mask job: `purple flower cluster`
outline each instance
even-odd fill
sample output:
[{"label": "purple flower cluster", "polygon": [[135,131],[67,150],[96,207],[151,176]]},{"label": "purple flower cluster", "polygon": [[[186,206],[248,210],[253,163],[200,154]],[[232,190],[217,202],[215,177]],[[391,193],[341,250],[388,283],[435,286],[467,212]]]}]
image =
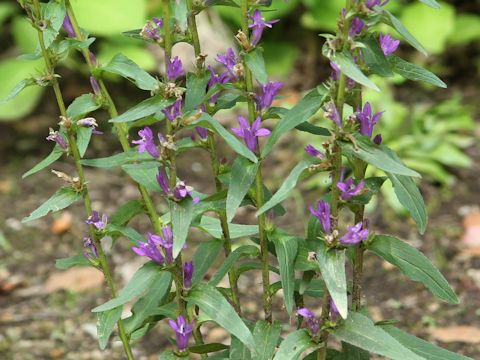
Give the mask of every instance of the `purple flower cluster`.
[{"label": "purple flower cluster", "polygon": [[270,135],[271,131],[265,128],[261,128],[261,124],[262,120],[261,117],[257,117],[257,119],[250,125],[248,121],[244,116],[239,116],[238,120],[239,124],[239,128],[231,128],[232,132],[237,136],[243,139],[248,148],[253,152],[256,152],[257,150],[258,137],[265,137]]},{"label": "purple flower cluster", "polygon": [[185,72],[184,73],[183,65],[181,61],[178,56],[176,56],[171,59],[170,60],[167,65],[166,76],[167,80],[171,82],[175,82],[178,78],[184,76]]},{"label": "purple flower cluster", "polygon": [[350,37],[352,38],[356,36],[362,32],[362,31],[366,26],[362,20],[358,17],[355,17],[352,21],[350,25],[349,34]]},{"label": "purple flower cluster", "polygon": [[400,40],[395,40],[397,39],[392,38],[390,34],[385,35],[381,34],[380,33],[379,39],[380,45],[385,56],[388,56],[393,54],[398,48],[400,44]]},{"label": "purple flower cluster", "polygon": [[162,112],[166,117],[169,121],[173,122],[174,121],[178,118],[182,116],[182,99],[177,99],[172,105],[165,107],[162,111]]},{"label": "purple flower cluster", "polygon": [[310,210],[311,214],[317,218],[320,222],[322,226],[323,230],[325,234],[329,234],[331,231],[331,217],[330,206],[328,202],[322,200],[317,202],[317,208],[310,206]]},{"label": "purple flower cluster", "polygon": [[316,335],[319,332],[320,328],[320,323],[313,312],[309,309],[305,307],[297,310],[297,314],[305,318],[306,320],[306,324],[312,335]]},{"label": "purple flower cluster", "polygon": [[169,320],[169,325],[174,331],[176,336],[177,346],[180,351],[184,351],[187,347],[189,338],[193,330],[193,323],[187,323],[185,319],[182,315],[179,315],[176,322],[173,320]]},{"label": "purple flower cluster", "polygon": [[161,39],[160,30],[163,26],[163,18],[157,18],[155,17],[151,20],[147,21],[147,22],[142,29],[140,33],[140,37],[141,36],[144,38],[156,41]]},{"label": "purple flower cluster", "polygon": [[149,258],[155,262],[161,265],[165,263],[169,264],[173,263],[173,236],[172,231],[170,227],[167,226],[162,228],[162,236],[156,234],[150,233],[147,234],[147,242],[139,242],[137,247],[132,247],[132,249],[135,253],[140,256],[145,256]]},{"label": "purple flower cluster", "polygon": [[225,68],[225,72],[220,75],[215,74],[214,70],[210,66],[210,71],[212,72],[212,76],[210,80],[209,87],[213,86],[217,83],[223,84],[227,82],[233,82],[239,80],[242,74],[242,68],[241,61],[235,54],[232,48],[228,48],[226,54],[218,54],[215,59],[218,63],[222,64]]},{"label": "purple flower cluster", "polygon": [[350,178],[343,182],[341,181],[336,184],[337,188],[340,189],[341,193],[341,198],[346,201],[360,194],[365,186],[365,182],[364,181],[360,181],[358,185],[354,185],[353,178]]},{"label": "purple flower cluster", "polygon": [[251,21],[251,24],[249,24],[249,28],[252,29],[251,44],[255,46],[258,44],[262,36],[263,32],[265,28],[272,28],[273,24],[279,21],[278,19],[267,21],[263,18],[261,13],[258,9],[254,11],[253,15],[249,17]]},{"label": "purple flower cluster", "polygon": [[349,227],[347,233],[340,238],[340,243],[346,245],[354,245],[359,243],[367,239],[369,234],[369,230],[368,230],[366,221],[364,222],[360,222],[353,226],[354,227]]},{"label": "purple flower cluster", "polygon": [[85,221],[86,224],[91,225],[97,229],[98,230],[103,230],[106,228],[108,221],[107,215],[103,214],[101,218],[99,214],[97,211],[93,211],[91,215]]}]

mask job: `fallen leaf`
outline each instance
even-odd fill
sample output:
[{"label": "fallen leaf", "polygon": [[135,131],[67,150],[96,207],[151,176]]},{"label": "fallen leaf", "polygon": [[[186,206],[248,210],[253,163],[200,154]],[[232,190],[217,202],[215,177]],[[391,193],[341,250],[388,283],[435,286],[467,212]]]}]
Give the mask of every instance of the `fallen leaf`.
[{"label": "fallen leaf", "polygon": [[47,293],[50,293],[61,290],[69,290],[79,292],[96,287],[101,286],[104,280],[103,274],[97,269],[90,267],[79,267],[77,268],[72,268],[65,271],[57,272],[53,272],[49,277],[45,285],[45,289]]},{"label": "fallen leaf", "polygon": [[71,229],[73,217],[71,213],[67,211],[64,211],[59,218],[55,219],[53,223],[52,222],[51,230],[54,234],[58,235],[66,232]]},{"label": "fallen leaf", "polygon": [[455,342],[472,343],[470,344],[480,343],[480,328],[475,327],[471,326],[450,326],[452,327],[438,328],[434,328],[430,330],[430,333],[433,338],[439,341],[447,343]]}]

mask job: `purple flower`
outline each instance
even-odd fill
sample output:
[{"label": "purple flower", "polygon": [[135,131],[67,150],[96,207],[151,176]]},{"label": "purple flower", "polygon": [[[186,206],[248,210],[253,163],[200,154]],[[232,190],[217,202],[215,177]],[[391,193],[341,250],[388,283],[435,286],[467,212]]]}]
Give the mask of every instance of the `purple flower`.
[{"label": "purple flower", "polygon": [[171,228],[167,226],[162,228],[162,236],[156,234],[148,233],[149,240],[157,246],[159,246],[163,249],[167,263],[170,264],[173,262],[173,234]]},{"label": "purple flower", "polygon": [[361,32],[365,26],[364,22],[358,17],[356,17],[352,20],[349,31],[349,36],[352,37],[352,38],[361,33]]},{"label": "purple flower", "polygon": [[201,139],[205,140],[208,136],[208,129],[202,127],[197,126],[195,129],[197,133],[200,137]]},{"label": "purple flower", "polygon": [[347,233],[343,236],[340,239],[340,243],[346,245],[358,244],[362,241],[366,240],[368,238],[369,232],[366,226],[361,222],[360,222],[353,226],[354,227],[349,227]]},{"label": "purple flower", "polygon": [[330,303],[330,318],[334,321],[336,321],[337,318],[340,314],[336,305],[332,299],[330,297],[329,305]]},{"label": "purple flower", "polygon": [[316,319],[315,315],[310,309],[306,308],[301,308],[297,310],[297,314],[305,318],[307,326],[313,335],[315,335],[319,332],[320,328],[320,324],[318,320]]},{"label": "purple flower", "polygon": [[323,159],[324,157],[324,155],[317,149],[313,146],[314,145],[308,144],[304,149],[306,153],[312,156],[316,157],[320,159]]},{"label": "purple flower", "polygon": [[161,18],[153,17],[152,21],[160,28],[163,27],[163,18]]},{"label": "purple flower", "polygon": [[382,136],[381,134],[377,134],[374,138],[373,141],[376,145],[380,145],[382,142]]},{"label": "purple flower", "polygon": [[262,34],[265,28],[272,28],[273,24],[278,22],[280,20],[276,19],[271,21],[265,21],[261,13],[258,9],[254,11],[253,15],[249,17],[252,22],[249,26],[252,30],[252,35],[251,42],[253,46],[257,45],[260,40],[262,36]]},{"label": "purple flower", "polygon": [[312,205],[309,209],[312,215],[316,217],[320,222],[322,225],[323,230],[325,234],[329,234],[331,231],[331,226],[330,207],[329,203],[325,201],[321,200],[322,201],[318,201],[316,210]]},{"label": "purple flower", "polygon": [[63,21],[63,27],[67,33],[69,37],[74,38],[76,37],[76,34],[70,19],[68,15],[65,15],[65,17]]},{"label": "purple flower", "polygon": [[167,195],[170,193],[169,180],[166,173],[164,168],[159,168],[158,174],[157,174],[156,178],[163,192]]},{"label": "purple flower", "polygon": [[256,152],[257,148],[257,137],[264,137],[270,135],[271,131],[265,128],[261,128],[261,117],[257,117],[257,119],[250,125],[247,119],[240,115],[238,120],[240,127],[231,129],[234,134],[243,139],[248,148],[253,152]]},{"label": "purple flower", "polygon": [[85,237],[83,240],[83,245],[85,250],[84,252],[84,256],[88,259],[93,259],[98,258],[99,255],[97,249],[95,245],[90,237]]},{"label": "purple flower", "polygon": [[160,34],[159,29],[163,27],[163,18],[158,18],[154,17],[150,22],[150,20],[145,24],[140,33],[140,37],[141,36],[147,39],[153,40],[155,41],[160,39],[161,38]]},{"label": "purple flower", "polygon": [[[231,77],[230,73],[228,70],[224,72],[220,75],[217,74],[214,69],[210,66],[208,68],[211,73],[211,75],[210,79],[208,83],[208,89],[210,89],[216,85],[217,84],[224,84],[229,82]],[[219,91],[210,97],[209,101],[211,104],[215,104],[222,93]]]},{"label": "purple flower", "polygon": [[384,35],[381,32],[379,37],[380,45],[385,56],[388,56],[394,53],[397,49],[399,47],[400,41],[393,38],[392,38],[390,34]]},{"label": "purple flower", "polygon": [[47,140],[56,142],[63,150],[67,150],[68,149],[68,145],[63,135],[57,131],[55,131],[51,128],[50,127],[49,134],[46,138]]},{"label": "purple flower", "polygon": [[95,77],[91,76],[90,79],[90,83],[95,95],[97,96],[101,96],[101,90],[99,85],[98,82]]},{"label": "purple flower", "polygon": [[193,274],[194,269],[193,262],[186,262],[184,265],[183,270],[184,288],[188,288],[187,289],[191,287]]},{"label": "purple flower", "polygon": [[180,351],[184,351],[187,347],[189,338],[193,330],[193,323],[187,323],[183,316],[179,315],[176,322],[172,320],[169,320],[169,324],[171,328],[175,331],[177,343],[177,346]]},{"label": "purple flower", "polygon": [[148,233],[147,242],[139,242],[137,247],[132,247],[132,249],[135,253],[140,256],[144,256],[148,257],[159,264],[163,265],[165,260],[157,245],[152,237],[153,234]]},{"label": "purple flower", "polygon": [[357,108],[356,117],[360,124],[360,134],[370,137],[372,136],[373,130],[374,127],[384,112],[378,112],[374,114],[372,112],[372,108],[369,102],[366,102],[362,111]]},{"label": "purple flower", "polygon": [[86,117],[88,118],[84,118],[77,121],[77,125],[79,126],[92,128],[94,134],[104,134],[101,132],[96,130],[96,129],[98,126],[98,125],[95,118],[91,117]]},{"label": "purple flower", "polygon": [[339,127],[343,126],[342,125],[342,120],[340,117],[340,115],[334,103],[333,102],[329,102],[326,106],[325,113],[325,117],[326,117],[331,120]]},{"label": "purple flower", "polygon": [[[237,72],[235,68],[238,62],[239,62],[232,48],[228,48],[226,53],[224,54],[218,54],[215,60],[221,64],[224,65],[229,76],[227,76],[226,81],[227,82],[230,80],[234,80],[238,79]],[[220,76],[221,79],[223,77],[227,74],[225,73]],[[214,72],[211,69],[212,73]]]},{"label": "purple flower", "polygon": [[274,98],[283,85],[281,82],[269,82],[264,85],[260,84],[261,94],[256,96],[257,111],[267,110],[272,104]]},{"label": "purple flower", "polygon": [[170,59],[170,60],[167,66],[166,77],[167,75],[167,80],[173,82],[177,80],[180,77],[184,75],[184,71],[182,63],[178,56],[173,57],[175,58]]},{"label": "purple flower", "polygon": [[177,99],[172,105],[165,107],[162,111],[165,115],[169,121],[173,121],[182,116],[182,99]]},{"label": "purple flower", "polygon": [[101,218],[100,217],[98,212],[97,211],[93,211],[91,215],[89,216],[85,222],[85,223],[89,225],[93,225],[97,230],[101,230],[105,229],[106,226],[108,221],[106,214],[103,214]]},{"label": "purple flower", "polygon": [[173,190],[173,195],[175,200],[179,201],[191,195],[193,188],[189,186],[186,185],[184,181],[178,181],[175,186]]},{"label": "purple flower", "polygon": [[365,4],[367,7],[367,8],[371,9],[376,6],[382,6],[386,5],[389,1],[390,0],[385,0],[382,4],[381,0],[367,0]]},{"label": "purple flower", "polygon": [[349,178],[344,182],[339,182],[335,185],[340,189],[341,193],[341,198],[346,201],[350,199],[355,196],[359,195],[365,185],[365,183],[362,179],[359,184],[355,186],[353,182],[353,178]]},{"label": "purple flower", "polygon": [[138,132],[139,137],[141,139],[132,141],[133,144],[139,145],[138,150],[139,153],[144,153],[146,150],[153,158],[158,158],[160,155],[159,151],[157,147],[154,142],[154,139],[152,130],[147,126]]},{"label": "purple flower", "polygon": [[[193,187],[186,185],[184,181],[178,181],[172,191],[170,190],[169,181],[166,173],[164,168],[159,168],[158,174],[157,174],[156,178],[163,192],[168,196],[173,195],[173,199],[176,201],[180,201],[192,195]],[[193,203],[196,204],[201,200],[198,198],[193,198]]]}]

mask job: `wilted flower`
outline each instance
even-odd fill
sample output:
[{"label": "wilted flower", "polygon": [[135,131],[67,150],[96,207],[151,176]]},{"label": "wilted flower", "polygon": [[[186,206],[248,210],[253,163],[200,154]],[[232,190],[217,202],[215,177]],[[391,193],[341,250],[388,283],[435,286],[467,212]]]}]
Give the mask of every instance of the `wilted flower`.
[{"label": "wilted flower", "polygon": [[265,28],[272,28],[273,24],[278,22],[279,20],[277,19],[269,21],[265,21],[265,20],[262,16],[261,12],[258,9],[254,11],[253,15],[249,17],[252,22],[249,26],[252,30],[252,35],[251,42],[253,46],[257,45],[260,40],[262,36],[262,34]]},{"label": "wilted flower", "polygon": [[91,117],[86,117],[88,118],[84,118],[77,121],[77,125],[80,126],[84,127],[88,127],[92,129],[94,134],[103,134],[103,133],[95,129],[99,126],[98,125],[95,118]]},{"label": "wilted flower", "polygon": [[331,102],[329,102],[326,106],[325,113],[325,117],[326,117],[331,120],[339,127],[343,126],[342,125],[342,120],[340,117],[340,115],[333,101]]},{"label": "wilted flower", "polygon": [[353,38],[355,36],[361,33],[361,32],[365,26],[364,22],[358,17],[356,17],[352,20],[349,31],[349,36]]},{"label": "wilted flower", "polygon": [[329,234],[331,231],[331,219],[330,206],[328,202],[322,200],[317,202],[317,208],[310,206],[310,210],[311,214],[315,216],[320,222],[322,225],[323,230],[325,234]]},{"label": "wilted flower", "polygon": [[320,328],[320,324],[318,320],[316,318],[314,313],[309,309],[305,307],[306,308],[301,308],[297,310],[297,314],[305,318],[307,326],[312,334],[312,335],[316,335],[319,332]]},{"label": "wilted flower", "polygon": [[169,324],[171,328],[175,331],[176,336],[177,346],[180,351],[184,351],[187,347],[189,338],[193,330],[193,323],[187,323],[185,319],[182,315],[179,315],[176,322],[172,320],[169,320]]},{"label": "wilted flower", "polygon": [[178,181],[175,186],[173,190],[173,195],[176,200],[181,200],[191,195],[193,189],[191,186],[187,186],[184,181]]},{"label": "wilted flower", "polygon": [[316,157],[320,159],[323,159],[324,157],[324,155],[317,149],[313,146],[314,145],[308,144],[304,149],[306,153],[312,156]]},{"label": "wilted flower", "polygon": [[184,71],[182,63],[178,56],[173,57],[175,58],[170,59],[170,60],[167,65],[167,69],[166,74],[167,80],[173,82],[177,80],[180,77],[184,75]]},{"label": "wilted flower", "polygon": [[269,82],[264,85],[260,84],[261,94],[256,96],[257,111],[267,110],[272,104],[274,98],[283,85],[281,82]]},{"label": "wilted flower", "polygon": [[357,108],[356,117],[360,124],[360,133],[366,136],[371,137],[373,132],[374,127],[384,112],[378,112],[374,114],[372,112],[372,108],[369,102],[366,102],[362,110],[358,109]]},{"label": "wilted flower", "polygon": [[394,53],[397,49],[399,47],[400,41],[393,38],[392,38],[390,34],[384,35],[381,33],[379,37],[380,45],[385,56],[388,56]]},{"label": "wilted flower", "polygon": [[94,226],[97,230],[101,230],[105,229],[108,221],[107,215],[103,214],[101,218],[100,217],[99,213],[97,211],[93,211],[91,215],[89,216],[85,222],[86,224]]},{"label": "wilted flower", "polygon": [[157,147],[154,142],[154,139],[152,130],[147,126],[138,132],[139,137],[141,139],[132,141],[133,144],[139,145],[138,150],[139,153],[144,153],[146,150],[153,158],[158,158],[160,155],[159,151]]},{"label": "wilted flower", "polygon": [[63,22],[63,27],[67,33],[69,37],[74,38],[76,37],[76,34],[70,19],[68,15],[65,15]]},{"label": "wilted flower", "polygon": [[83,240],[83,245],[85,250],[84,252],[84,256],[88,259],[93,259],[98,258],[99,254],[98,255],[98,251],[95,245],[90,237],[85,237]]},{"label": "wilted flower", "polygon": [[360,222],[353,226],[354,227],[349,227],[347,233],[343,236],[340,239],[340,243],[346,245],[358,244],[362,241],[366,240],[368,238],[369,232],[367,228],[364,223]]},{"label": "wilted flower", "polygon": [[336,186],[340,189],[341,193],[341,198],[346,201],[350,199],[355,196],[359,195],[364,187],[365,186],[365,182],[363,180],[359,182],[359,184],[355,186],[353,182],[353,178],[349,178],[344,182],[337,182]]},{"label": "wilted flower", "polygon": [[173,121],[182,116],[182,99],[177,99],[172,105],[165,107],[162,111],[162,113],[164,113],[166,117],[169,121]]},{"label": "wilted flower", "polygon": [[194,269],[193,262],[186,262],[184,265],[183,270],[184,288],[188,288],[187,289],[191,287],[193,274]]},{"label": "wilted flower", "polygon": [[49,134],[46,138],[47,140],[56,142],[63,150],[67,150],[68,149],[68,145],[67,142],[62,134],[57,131],[54,131],[51,127],[49,130]]},{"label": "wilted flower", "polygon": [[265,137],[270,135],[271,131],[265,128],[261,128],[261,118],[259,117],[250,125],[247,119],[243,116],[239,116],[238,120],[240,127],[231,129],[234,134],[243,139],[248,148],[255,153],[257,149],[257,137]]}]

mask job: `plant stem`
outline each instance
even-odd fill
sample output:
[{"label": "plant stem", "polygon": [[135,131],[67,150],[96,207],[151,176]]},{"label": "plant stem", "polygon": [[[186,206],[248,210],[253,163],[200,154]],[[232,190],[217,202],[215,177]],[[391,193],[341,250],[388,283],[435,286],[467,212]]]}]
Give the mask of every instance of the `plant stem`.
[{"label": "plant stem", "polygon": [[[265,316],[265,321],[272,323],[273,321],[270,287],[269,268],[269,263],[268,240],[266,234],[266,215],[264,213],[258,216],[259,228],[259,234],[262,269],[263,295],[263,305]],[[243,61],[245,86],[247,94],[247,98],[249,121],[251,124],[255,119],[255,104],[252,96],[253,92],[253,76],[245,61]],[[263,183],[262,170],[260,165],[256,175],[255,183],[256,207],[261,208],[264,202]],[[247,37],[249,36],[248,19],[249,6],[248,5],[248,0],[241,0],[242,22],[242,31]]]},{"label": "plant stem", "polygon": [[[69,148],[74,159],[76,169],[82,189],[85,209],[88,217],[92,214],[92,210],[91,201],[86,182],[80,155],[74,134],[71,128],[67,128],[67,135]],[[45,44],[42,30],[37,29],[39,42],[47,70],[51,78],[50,80],[55,94],[60,113],[63,118],[67,118],[65,103],[61,91],[58,81],[54,73],[54,67]],[[96,246],[99,255],[98,257],[99,263],[113,298],[116,298],[116,289],[106,256],[101,243],[95,233],[95,231],[90,224],[89,229],[90,235]],[[127,335],[124,328],[122,320],[118,320],[117,324],[120,337],[126,354],[128,359],[134,359]],[[34,0],[34,4],[37,16],[39,17],[41,13],[40,4],[38,0]]]}]

